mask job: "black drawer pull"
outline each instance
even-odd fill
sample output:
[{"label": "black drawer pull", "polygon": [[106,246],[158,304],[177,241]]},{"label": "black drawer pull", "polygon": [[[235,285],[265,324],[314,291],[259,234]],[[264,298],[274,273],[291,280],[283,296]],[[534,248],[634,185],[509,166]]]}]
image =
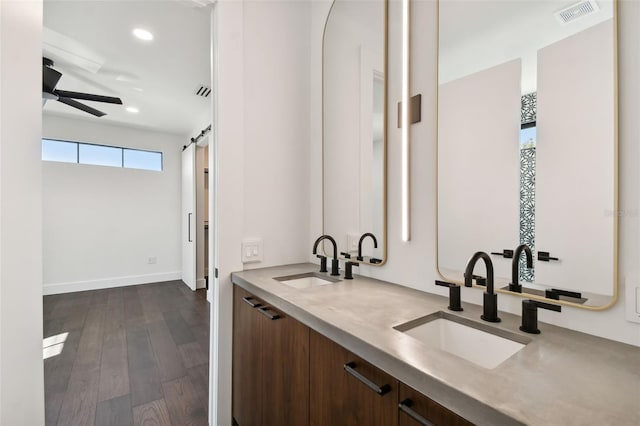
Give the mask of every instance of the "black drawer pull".
[{"label": "black drawer pull", "polygon": [[381,396],[385,395],[387,393],[391,390],[391,385],[385,384],[379,387],[374,383],[355,370],[356,364],[355,362],[350,362],[344,365],[344,370],[358,380],[364,384],[372,390]]},{"label": "black drawer pull", "polygon": [[434,424],[429,421],[412,409],[413,403],[412,399],[406,399],[398,404],[399,409],[410,417],[415,421],[420,424],[424,426],[434,426]]},{"label": "black drawer pull", "polygon": [[282,317],[278,314],[273,314],[268,311],[270,309],[267,307],[258,307],[258,311],[264,315],[271,320],[276,320],[281,318]]},{"label": "black drawer pull", "polygon": [[260,304],[262,303],[255,303],[252,301],[253,297],[249,296],[242,298],[244,302],[251,306],[253,308],[258,308],[263,305]]}]

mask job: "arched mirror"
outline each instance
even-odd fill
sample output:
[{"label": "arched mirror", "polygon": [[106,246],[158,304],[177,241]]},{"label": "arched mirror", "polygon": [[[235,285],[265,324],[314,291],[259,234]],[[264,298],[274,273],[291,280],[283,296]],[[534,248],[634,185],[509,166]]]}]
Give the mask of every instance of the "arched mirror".
[{"label": "arched mirror", "polygon": [[[564,304],[591,309],[606,309],[617,299],[617,133],[616,0],[486,1],[439,0],[438,157],[438,268],[446,279],[461,282],[467,260],[477,251],[490,252],[497,277],[496,288],[530,298],[550,298]],[[512,272],[513,250],[524,243],[533,251],[533,268],[527,268],[524,255],[517,266],[515,279]]]},{"label": "arched mirror", "polygon": [[335,0],[326,21],[323,42],[323,219],[324,233],[332,235],[336,240],[340,251],[353,259],[357,257],[361,236],[371,234],[362,240],[360,262],[380,266],[386,261],[386,26],[387,1],[383,0],[359,1]]}]

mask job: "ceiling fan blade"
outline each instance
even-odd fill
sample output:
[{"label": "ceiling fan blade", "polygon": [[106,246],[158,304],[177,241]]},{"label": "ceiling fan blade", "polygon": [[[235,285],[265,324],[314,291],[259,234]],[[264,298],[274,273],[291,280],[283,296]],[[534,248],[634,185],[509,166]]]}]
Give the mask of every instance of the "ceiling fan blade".
[{"label": "ceiling fan blade", "polygon": [[93,115],[97,117],[101,117],[107,114],[103,112],[88,106],[69,98],[63,97],[59,97],[58,100],[60,102],[70,106],[81,110]]},{"label": "ceiling fan blade", "polygon": [[52,93],[55,88],[62,75],[61,73],[53,69],[43,65],[43,91],[45,92]]},{"label": "ceiling fan blade", "polygon": [[107,96],[97,95],[85,93],[69,91],[61,90],[56,90],[56,94],[61,97],[77,99],[99,102],[115,104],[119,104],[122,105],[122,101],[120,98]]}]

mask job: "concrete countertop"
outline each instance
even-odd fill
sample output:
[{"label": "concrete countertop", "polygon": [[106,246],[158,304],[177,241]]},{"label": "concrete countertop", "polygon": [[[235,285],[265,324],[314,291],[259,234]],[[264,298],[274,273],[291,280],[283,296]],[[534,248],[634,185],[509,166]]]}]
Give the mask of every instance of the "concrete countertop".
[{"label": "concrete countertop", "polygon": [[[485,324],[490,324],[480,320],[482,306],[463,303],[464,312],[447,311],[448,299],[386,282],[355,275],[355,280],[343,280],[335,284],[298,289],[280,283],[272,278],[318,271],[318,265],[304,263],[232,273],[232,282],[372,363],[396,378],[478,425],[530,424],[535,425],[640,425],[640,348],[546,324],[540,323],[541,335],[532,335],[519,331],[521,317],[500,311],[501,322],[490,326],[532,339],[524,348],[494,369],[489,370],[442,351],[430,348],[393,327],[438,311],[444,311]],[[479,291],[463,288],[462,291]]]}]

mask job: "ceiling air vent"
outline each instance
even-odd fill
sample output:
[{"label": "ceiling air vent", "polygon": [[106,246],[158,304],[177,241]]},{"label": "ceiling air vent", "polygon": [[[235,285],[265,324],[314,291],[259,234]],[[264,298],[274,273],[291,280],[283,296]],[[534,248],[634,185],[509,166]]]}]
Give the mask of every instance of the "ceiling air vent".
[{"label": "ceiling air vent", "polygon": [[199,85],[195,90],[194,92],[196,96],[204,97],[208,97],[209,96],[211,92],[211,88],[207,86],[203,85]]},{"label": "ceiling air vent", "polygon": [[599,11],[599,7],[595,0],[586,0],[578,3],[574,4],[555,13],[556,18],[563,24],[567,24]]}]

